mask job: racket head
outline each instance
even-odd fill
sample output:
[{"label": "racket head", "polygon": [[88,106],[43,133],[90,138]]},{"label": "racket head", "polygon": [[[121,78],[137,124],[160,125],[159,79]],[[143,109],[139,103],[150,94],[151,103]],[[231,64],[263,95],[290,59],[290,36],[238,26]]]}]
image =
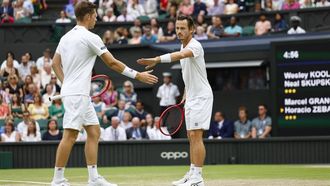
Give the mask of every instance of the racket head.
[{"label": "racket head", "polygon": [[177,133],[180,129],[184,121],[184,111],[182,107],[183,102],[179,104],[170,106],[161,114],[158,125],[159,125],[159,129],[162,134],[166,136],[171,136]]},{"label": "racket head", "polygon": [[92,99],[101,96],[103,94],[112,86],[110,78],[106,75],[100,74],[101,75],[96,75],[92,77],[91,82],[91,86],[90,95]]}]

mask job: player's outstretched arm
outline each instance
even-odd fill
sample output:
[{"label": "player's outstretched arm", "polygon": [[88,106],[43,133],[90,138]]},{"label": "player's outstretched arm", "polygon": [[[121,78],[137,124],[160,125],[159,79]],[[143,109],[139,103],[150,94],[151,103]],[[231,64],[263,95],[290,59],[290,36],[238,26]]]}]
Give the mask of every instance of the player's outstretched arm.
[{"label": "player's outstretched arm", "polygon": [[151,74],[149,74],[153,71],[138,72],[126,66],[125,64],[118,60],[114,58],[110,52],[106,52],[100,56],[104,63],[110,68],[117,72],[129,77],[133,79],[136,79],[144,83],[150,84],[154,84],[158,82],[158,78],[155,76]]},{"label": "player's outstretched arm", "polygon": [[64,75],[62,68],[61,62],[61,58],[60,54],[56,53],[55,53],[53,58],[52,67],[58,79],[63,83]]},{"label": "player's outstretched arm", "polygon": [[181,51],[169,53],[159,56],[152,58],[142,58],[137,60],[138,63],[142,65],[145,65],[147,70],[150,69],[151,69],[159,63],[169,63],[181,60],[182,59],[189,57],[193,57],[194,56],[192,51],[188,49],[186,49]]}]

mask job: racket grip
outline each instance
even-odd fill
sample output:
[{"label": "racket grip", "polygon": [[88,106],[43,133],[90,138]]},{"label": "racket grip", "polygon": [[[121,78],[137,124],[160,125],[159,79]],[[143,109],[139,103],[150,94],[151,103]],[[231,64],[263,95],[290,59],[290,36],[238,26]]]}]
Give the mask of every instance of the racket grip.
[{"label": "racket grip", "polygon": [[49,101],[57,100],[62,98],[62,96],[60,95],[55,95],[57,96],[53,96],[49,97]]}]

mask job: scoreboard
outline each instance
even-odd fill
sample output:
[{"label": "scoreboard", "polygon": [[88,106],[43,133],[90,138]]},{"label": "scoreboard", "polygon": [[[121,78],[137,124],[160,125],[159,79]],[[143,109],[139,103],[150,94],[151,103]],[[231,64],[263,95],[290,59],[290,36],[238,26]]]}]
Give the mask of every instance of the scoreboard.
[{"label": "scoreboard", "polygon": [[330,39],[325,39],[321,40],[310,40],[286,42],[280,42],[272,43],[271,82],[273,116],[273,120],[278,137],[279,136],[330,135]]}]

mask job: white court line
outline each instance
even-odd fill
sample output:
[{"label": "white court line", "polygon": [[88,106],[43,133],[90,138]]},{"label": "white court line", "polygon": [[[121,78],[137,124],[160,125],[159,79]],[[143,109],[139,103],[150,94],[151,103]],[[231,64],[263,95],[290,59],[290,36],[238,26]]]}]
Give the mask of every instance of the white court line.
[{"label": "white court line", "polygon": [[[50,185],[50,182],[41,182],[27,181],[11,180],[0,180],[0,184],[1,182],[14,183],[29,184],[33,184],[46,185]],[[80,184],[72,184],[70,185],[75,185],[79,186],[81,185],[85,185],[87,184],[82,184],[82,183]]]}]

